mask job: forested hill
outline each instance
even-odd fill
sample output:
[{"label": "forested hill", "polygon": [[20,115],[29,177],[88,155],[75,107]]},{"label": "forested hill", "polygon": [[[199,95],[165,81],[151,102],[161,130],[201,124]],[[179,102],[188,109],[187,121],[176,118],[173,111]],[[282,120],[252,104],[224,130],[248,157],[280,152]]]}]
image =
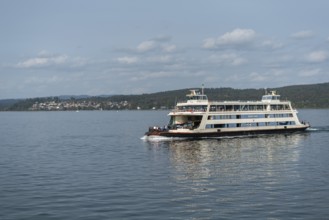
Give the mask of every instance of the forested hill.
[{"label": "forested hill", "polygon": [[[303,108],[329,108],[329,83],[323,83],[321,84],[299,85],[276,88],[267,88],[267,92],[274,90],[281,95],[281,100],[290,100],[294,107]],[[190,89],[199,89],[197,88],[189,88],[186,89],[139,95],[117,96],[111,97],[112,100],[126,100],[132,103],[137,103],[141,106],[146,106],[147,108],[165,106],[173,106],[178,101],[182,101],[186,99],[186,94],[188,94]],[[230,100],[260,100],[265,93],[265,89],[244,89],[222,88],[205,88],[203,93],[207,94],[209,100],[229,101]]]},{"label": "forested hill", "polygon": [[[149,94],[133,95],[117,95],[104,97],[104,96],[89,97],[65,99],[65,100],[58,97],[35,98],[12,101],[0,100],[0,110],[5,111],[47,110],[90,110],[101,109],[105,110],[120,109],[155,109],[161,109],[172,108],[177,101],[182,101],[186,99],[186,95],[190,89],[199,89],[197,88],[187,88],[185,89],[161,92]],[[329,108],[329,83],[320,83],[322,84],[298,85],[275,88],[267,88],[267,91],[275,90],[280,95],[282,100],[290,100],[295,108]],[[242,100],[260,100],[265,91],[264,89],[244,89],[222,88],[205,88],[204,91],[208,96],[208,100]]]}]

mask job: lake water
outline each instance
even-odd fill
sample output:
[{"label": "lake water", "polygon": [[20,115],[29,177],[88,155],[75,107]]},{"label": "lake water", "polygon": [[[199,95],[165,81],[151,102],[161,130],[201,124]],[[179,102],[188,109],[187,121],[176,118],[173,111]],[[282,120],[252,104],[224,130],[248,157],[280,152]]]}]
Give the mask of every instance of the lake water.
[{"label": "lake water", "polygon": [[299,118],[310,122],[313,127],[310,131],[296,134],[222,139],[148,142],[140,139],[150,125],[165,125],[168,119],[165,111],[91,111],[69,112],[0,112],[0,219],[62,219],[208,219],[235,219],[239,218],[260,219],[321,219],[329,217],[329,110],[300,110]]}]

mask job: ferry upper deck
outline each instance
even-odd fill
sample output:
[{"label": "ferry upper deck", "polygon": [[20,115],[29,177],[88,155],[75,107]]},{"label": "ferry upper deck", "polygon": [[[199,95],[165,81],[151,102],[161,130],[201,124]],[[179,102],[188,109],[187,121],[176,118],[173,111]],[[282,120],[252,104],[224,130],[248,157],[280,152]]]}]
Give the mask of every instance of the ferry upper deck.
[{"label": "ferry upper deck", "polygon": [[209,112],[246,111],[291,111],[292,109],[290,101],[284,101],[280,100],[280,95],[277,95],[275,91],[271,91],[271,93],[264,95],[261,100],[257,101],[209,101],[206,95],[200,93],[195,90],[191,90],[191,93],[187,95],[188,99],[187,101],[177,103],[175,110],[173,112],[207,112],[209,109]]}]

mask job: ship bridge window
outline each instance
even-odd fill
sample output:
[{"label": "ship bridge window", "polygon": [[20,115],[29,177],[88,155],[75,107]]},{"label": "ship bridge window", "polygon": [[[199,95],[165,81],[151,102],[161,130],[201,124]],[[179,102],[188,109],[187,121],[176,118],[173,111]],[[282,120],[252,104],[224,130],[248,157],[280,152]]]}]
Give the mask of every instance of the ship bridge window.
[{"label": "ship bridge window", "polygon": [[265,94],[262,98],[262,100],[266,101],[267,100],[271,100],[272,98],[272,96],[266,95]]},{"label": "ship bridge window", "polygon": [[276,100],[280,100],[280,95],[265,95],[263,96],[262,97],[262,101],[267,101]]},{"label": "ship bridge window", "polygon": [[274,95],[276,96],[272,96],[272,100],[280,100],[280,96],[278,95]]},{"label": "ship bridge window", "polygon": [[191,96],[190,95],[189,100],[208,100],[207,96],[205,95],[196,95],[195,96]]}]

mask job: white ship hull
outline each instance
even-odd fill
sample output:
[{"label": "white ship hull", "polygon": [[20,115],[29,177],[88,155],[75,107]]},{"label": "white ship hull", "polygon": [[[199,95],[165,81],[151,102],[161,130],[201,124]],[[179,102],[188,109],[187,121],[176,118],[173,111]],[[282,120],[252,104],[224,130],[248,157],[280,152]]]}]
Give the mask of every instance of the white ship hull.
[{"label": "white ship hull", "polygon": [[266,134],[276,134],[280,133],[282,134],[300,132],[304,131],[310,126],[302,125],[304,126],[292,127],[277,127],[262,129],[263,128],[255,129],[250,128],[238,129],[231,129],[229,130],[221,129],[210,131],[198,131],[194,130],[192,131],[188,129],[182,129],[171,131],[172,130],[164,131],[153,131],[151,130],[145,134],[148,136],[156,136],[169,137],[192,138],[218,138],[222,137],[243,136],[248,136]]},{"label": "white ship hull", "polygon": [[261,101],[230,101],[210,102],[204,94],[198,94],[193,89],[188,101],[182,103],[178,103],[175,109],[169,113],[170,121],[168,125],[162,128],[151,127],[145,136],[181,137],[188,138],[207,138],[233,136],[250,135],[297,132],[306,130],[310,125],[304,122],[300,122],[297,116],[297,111],[293,109],[289,101],[280,101],[279,96],[272,92],[272,95],[264,95]]}]

